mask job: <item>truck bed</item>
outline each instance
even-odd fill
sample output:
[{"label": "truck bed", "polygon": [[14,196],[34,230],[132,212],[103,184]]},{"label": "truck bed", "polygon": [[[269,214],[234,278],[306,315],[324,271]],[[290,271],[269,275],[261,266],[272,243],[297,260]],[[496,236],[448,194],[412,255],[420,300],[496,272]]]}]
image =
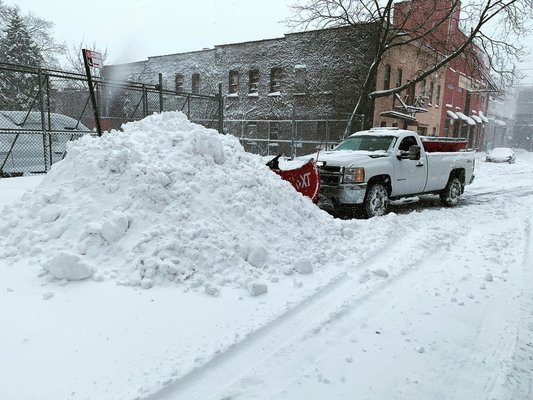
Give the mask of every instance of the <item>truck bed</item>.
[{"label": "truck bed", "polygon": [[432,137],[424,136],[420,136],[423,145],[426,152],[455,152],[466,149],[467,144],[467,140],[463,138]]}]

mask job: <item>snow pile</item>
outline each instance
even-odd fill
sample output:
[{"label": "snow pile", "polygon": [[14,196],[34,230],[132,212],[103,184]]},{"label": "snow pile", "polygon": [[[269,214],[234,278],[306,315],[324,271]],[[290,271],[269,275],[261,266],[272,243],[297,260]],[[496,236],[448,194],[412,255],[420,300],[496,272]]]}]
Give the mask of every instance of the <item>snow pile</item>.
[{"label": "snow pile", "polygon": [[[336,235],[328,234],[338,223],[270,171],[261,158],[245,152],[237,139],[189,122],[181,112],[153,114],[143,120],[123,125],[124,132],[112,132],[100,138],[87,136],[69,144],[68,157],[56,164],[35,191],[26,195],[16,207],[7,207],[0,223],[0,258],[28,257],[43,269],[50,279],[75,280],[91,277],[95,280],[115,279],[122,284],[149,288],[155,284],[180,283],[186,288],[203,286],[209,294],[217,295],[222,286],[243,287],[254,295],[267,292],[267,284],[293,272],[310,273],[331,256],[335,248],[323,241],[334,241]],[[320,243],[313,233],[321,231]]]}]

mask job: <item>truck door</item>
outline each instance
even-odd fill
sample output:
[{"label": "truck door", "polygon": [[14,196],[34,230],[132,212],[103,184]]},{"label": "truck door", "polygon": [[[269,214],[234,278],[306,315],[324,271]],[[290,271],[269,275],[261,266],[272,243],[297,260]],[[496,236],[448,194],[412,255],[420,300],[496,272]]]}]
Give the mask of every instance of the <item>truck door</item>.
[{"label": "truck door", "polygon": [[[410,160],[405,158],[399,159],[394,156],[395,184],[392,195],[407,195],[420,193],[424,190],[426,181],[427,169],[426,160],[424,156],[421,156],[419,160]],[[410,135],[403,138],[397,150],[408,151],[412,145],[421,145],[417,141],[415,137]]]}]

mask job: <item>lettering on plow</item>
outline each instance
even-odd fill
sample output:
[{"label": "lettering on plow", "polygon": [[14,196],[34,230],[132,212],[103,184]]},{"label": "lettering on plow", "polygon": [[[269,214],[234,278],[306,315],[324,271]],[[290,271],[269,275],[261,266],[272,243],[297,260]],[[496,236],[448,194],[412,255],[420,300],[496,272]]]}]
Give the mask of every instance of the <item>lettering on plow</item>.
[{"label": "lettering on plow", "polygon": [[299,181],[296,182],[296,187],[297,189],[310,187],[311,186],[310,177],[311,174],[310,171],[299,176]]}]

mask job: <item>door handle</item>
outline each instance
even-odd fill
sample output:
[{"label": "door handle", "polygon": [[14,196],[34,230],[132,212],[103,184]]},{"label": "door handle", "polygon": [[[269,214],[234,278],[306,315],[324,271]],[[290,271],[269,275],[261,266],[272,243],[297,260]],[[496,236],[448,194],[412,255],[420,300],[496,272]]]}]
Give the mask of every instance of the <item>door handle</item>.
[{"label": "door handle", "polygon": [[416,165],[416,167],[423,167],[424,165],[424,163],[422,162],[418,162]]}]

